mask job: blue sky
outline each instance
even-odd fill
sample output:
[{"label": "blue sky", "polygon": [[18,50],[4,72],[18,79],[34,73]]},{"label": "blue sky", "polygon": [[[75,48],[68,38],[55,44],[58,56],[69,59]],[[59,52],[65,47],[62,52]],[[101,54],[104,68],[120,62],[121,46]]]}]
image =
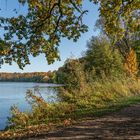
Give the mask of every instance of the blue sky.
[{"label": "blue sky", "polygon": [[[85,0],[84,5],[84,9],[88,9],[89,11],[89,12],[84,18],[84,23],[85,23],[89,26],[89,30],[88,32],[83,34],[79,40],[75,43],[71,41],[66,39],[62,39],[62,41],[59,47],[61,61],[57,61],[54,63],[50,65],[48,65],[44,55],[41,55],[35,58],[31,57],[30,56],[31,63],[32,64],[28,65],[22,70],[18,68],[17,64],[14,63],[10,66],[6,64],[4,64],[0,70],[0,72],[40,72],[46,72],[50,70],[56,70],[61,66],[63,65],[66,59],[70,57],[74,57],[76,58],[82,56],[83,52],[86,50],[86,46],[87,42],[93,35],[97,35],[98,34],[97,30],[95,33],[94,29],[94,25],[99,16],[98,8],[97,4],[96,6],[86,0]],[[1,10],[0,12],[0,16],[9,17],[15,15],[13,11],[14,8],[18,9],[18,13],[25,14],[27,11],[25,6],[24,8],[18,4],[17,0],[7,0],[7,4],[6,5],[6,0],[0,0],[0,6]]]}]

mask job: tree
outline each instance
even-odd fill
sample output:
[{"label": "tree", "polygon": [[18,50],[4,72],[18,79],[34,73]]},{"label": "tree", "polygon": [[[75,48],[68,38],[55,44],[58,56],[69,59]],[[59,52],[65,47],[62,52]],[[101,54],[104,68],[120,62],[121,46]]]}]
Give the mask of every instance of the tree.
[{"label": "tree", "polygon": [[84,64],[79,61],[81,60],[77,59],[67,59],[63,67],[60,67],[56,73],[57,77],[57,83],[64,84],[71,87],[72,86],[79,88],[82,87],[82,83],[85,83],[82,81],[84,81],[82,77],[84,77]]},{"label": "tree", "polygon": [[[96,28],[100,29],[100,30],[103,34],[107,35],[109,39],[113,42],[113,46],[117,47],[125,59],[125,65],[129,66],[127,68],[128,72],[136,73],[138,67],[137,66],[137,60],[138,57],[139,60],[139,46],[140,42],[139,38],[140,34],[140,11],[139,13],[140,5],[140,1],[138,0],[127,0],[119,1],[119,0],[115,2],[115,0],[114,1],[110,1],[108,0],[103,3],[106,4],[106,7],[102,7],[101,10],[102,16],[97,20],[96,24]],[[130,59],[130,56],[135,59]],[[135,52],[136,54],[137,52],[137,59],[135,54]],[[128,61],[128,59],[130,60],[132,61]],[[131,66],[135,66],[135,68],[133,67]],[[135,72],[131,72],[135,70]],[[135,51],[131,50],[134,49]]]},{"label": "tree", "polygon": [[140,11],[139,13],[140,5],[140,0],[105,0],[100,0],[100,15],[104,20],[104,29],[108,35],[112,36],[115,42],[119,39],[124,38],[122,37],[126,36],[126,32],[130,34],[132,34],[140,31]]},{"label": "tree", "polygon": [[[0,38],[0,64],[7,63],[11,64],[14,60],[22,69],[25,65],[30,63],[29,59],[29,55],[36,56],[43,53],[46,57],[49,64],[54,62],[56,58],[59,59],[59,54],[58,47],[63,37],[77,41],[81,34],[87,31],[87,27],[82,21],[84,15],[88,11],[82,9],[83,5],[83,1],[81,0],[73,1],[75,0],[35,0],[37,1],[31,0],[18,0],[20,4],[25,5],[23,4],[28,4],[28,15],[20,15],[17,17],[8,18],[0,17],[0,29],[5,30],[4,34],[4,38]],[[88,0],[94,3],[99,3],[100,7],[99,9],[100,13],[100,17],[102,17],[106,19],[105,25],[105,29],[107,33],[115,37],[115,39],[119,38],[123,36],[125,32],[121,25],[121,22],[124,22],[125,24],[132,33],[140,28],[139,22],[140,18],[136,18],[139,14],[139,10],[140,4],[139,0]]]},{"label": "tree", "polygon": [[127,55],[124,66],[125,66],[125,68],[130,76],[134,76],[134,78],[137,74],[138,70],[138,66],[136,54],[134,50],[132,48]]},{"label": "tree", "polygon": [[114,75],[115,76],[124,72],[123,65],[123,59],[121,55],[120,54],[117,49],[113,49],[113,47],[111,47],[111,44],[109,40],[104,36],[99,36],[95,37],[93,36],[90,41],[89,41],[87,46],[88,48],[86,52],[85,53],[85,57],[86,63],[85,61],[86,67],[85,65],[86,70],[90,71],[95,70],[96,74],[96,75],[101,76],[103,74],[105,74],[105,76],[110,76]]},{"label": "tree", "polygon": [[82,11],[82,5],[81,0],[76,1],[70,0],[35,0],[37,1],[31,0],[19,0],[20,3],[24,4],[28,4],[28,14],[24,16],[25,15],[21,15],[17,17],[7,18],[5,18],[1,17],[0,19],[1,25],[0,23],[0,28],[4,27],[5,31],[4,36],[4,41],[1,37],[0,42],[0,48],[1,64],[5,62],[7,63],[11,63],[13,61],[17,62],[21,69],[22,68],[26,65],[30,63],[29,60],[29,55],[37,56],[38,55],[42,53],[44,53],[46,57],[49,64],[53,62],[54,62],[55,59],[59,59],[59,56],[58,47],[62,37],[65,37],[69,39],[73,39],[75,42],[80,37],[81,33],[87,31],[87,27],[84,23],[83,25],[82,19],[83,15],[88,11]]}]

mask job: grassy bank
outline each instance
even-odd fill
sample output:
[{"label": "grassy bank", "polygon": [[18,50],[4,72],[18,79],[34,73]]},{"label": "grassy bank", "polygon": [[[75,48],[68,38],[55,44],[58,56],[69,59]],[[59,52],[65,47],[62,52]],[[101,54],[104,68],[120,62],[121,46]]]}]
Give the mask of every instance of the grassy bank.
[{"label": "grassy bank", "polygon": [[126,107],[130,106],[134,104],[140,103],[140,95],[136,95],[136,96],[120,98],[119,100],[115,102],[111,102],[107,104],[107,105],[102,108],[84,109],[77,109],[74,113],[68,114],[70,115],[62,119],[59,118],[59,121],[57,120],[56,119],[54,123],[43,124],[43,123],[38,125],[26,126],[23,128],[14,129],[14,128],[3,131],[0,132],[0,139],[10,139],[23,138],[27,137],[40,135],[45,134],[50,131],[52,130],[59,129],[59,127],[63,127],[68,126],[74,124],[76,124],[77,120],[79,122],[83,119],[89,118],[89,117],[93,119],[96,117],[100,117],[104,115],[118,111]]},{"label": "grassy bank", "polygon": [[118,111],[126,107],[128,107],[132,105],[140,103],[140,95],[138,95],[136,96],[123,98],[116,102],[111,103],[107,105],[107,106],[103,108],[97,109],[91,110],[93,109],[89,110],[88,109],[82,110],[78,110],[76,114],[78,116],[82,118],[87,117],[98,117],[111,113]]}]

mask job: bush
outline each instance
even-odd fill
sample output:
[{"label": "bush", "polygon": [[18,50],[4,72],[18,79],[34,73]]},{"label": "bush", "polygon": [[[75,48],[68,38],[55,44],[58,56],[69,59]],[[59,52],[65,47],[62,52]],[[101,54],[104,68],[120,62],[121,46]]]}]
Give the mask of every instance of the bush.
[{"label": "bush", "polygon": [[70,90],[66,88],[61,89],[59,94],[62,101],[75,104],[77,108],[83,109],[84,108],[101,108],[105,106],[111,102],[115,102],[123,97],[126,97],[133,96],[140,93],[140,87],[139,89],[140,84],[139,82],[135,80],[124,76],[120,79],[115,78],[113,79],[106,78],[97,80],[86,84],[84,88],[84,90],[74,89],[70,91]]},{"label": "bush", "polygon": [[70,89],[72,89],[79,88],[77,89],[82,90],[86,82],[85,79],[86,74],[85,73],[84,68],[84,64],[82,63],[77,59],[68,59],[65,63],[65,65],[60,69],[58,73],[59,73],[59,75],[56,76],[59,76],[60,74],[61,72],[61,76],[58,79],[60,80],[58,81],[60,84],[60,81],[64,81],[65,86]]},{"label": "bush", "polygon": [[69,104],[66,102],[52,103],[48,103],[41,97],[40,96],[33,93],[29,90],[26,97],[28,102],[31,106],[32,107],[32,111],[29,113],[24,112],[20,112],[20,110],[15,106],[11,107],[11,112],[12,116],[13,117],[9,118],[9,128],[20,129],[22,129],[28,126],[37,125],[45,124],[47,125],[50,123],[62,122],[64,120],[70,117],[71,113],[72,115],[76,109],[74,104]]}]

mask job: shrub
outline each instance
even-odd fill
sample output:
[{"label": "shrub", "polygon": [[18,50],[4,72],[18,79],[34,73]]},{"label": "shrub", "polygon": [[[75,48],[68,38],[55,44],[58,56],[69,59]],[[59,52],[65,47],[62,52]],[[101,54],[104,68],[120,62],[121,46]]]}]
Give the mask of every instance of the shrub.
[{"label": "shrub", "polygon": [[66,119],[70,117],[71,113],[72,115],[76,109],[75,105],[73,104],[69,104],[66,102],[52,103],[48,103],[41,97],[40,96],[33,93],[29,90],[26,97],[28,102],[31,106],[32,107],[32,111],[30,113],[22,112],[15,106],[11,107],[11,112],[12,116],[13,117],[9,118],[9,128],[20,129],[22,129],[28,126],[37,125],[39,125],[44,124],[49,125],[49,123],[61,122]]},{"label": "shrub", "polygon": [[83,90],[76,89],[70,90],[66,88],[65,89],[63,88],[61,89],[59,94],[61,99],[63,102],[67,102],[70,104],[72,103],[76,105],[76,107],[81,109],[88,108],[100,108],[106,106],[106,104],[109,104],[109,102],[115,102],[120,99],[124,97],[135,96],[135,95],[140,93],[140,87],[139,89],[140,84],[139,82],[133,79],[124,76],[119,79],[116,78],[112,79],[105,77],[107,78],[97,80],[86,84]]}]

